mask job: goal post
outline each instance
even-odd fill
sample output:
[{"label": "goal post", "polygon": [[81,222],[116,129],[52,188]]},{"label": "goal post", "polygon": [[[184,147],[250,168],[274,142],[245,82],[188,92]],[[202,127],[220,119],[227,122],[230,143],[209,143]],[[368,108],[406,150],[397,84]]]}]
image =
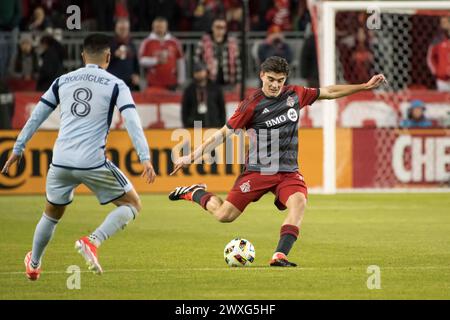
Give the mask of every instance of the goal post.
[{"label": "goal post", "polygon": [[[376,97],[397,108],[396,112],[400,113],[399,105],[403,106],[407,99],[411,99],[414,95],[409,89],[415,85],[407,73],[415,72],[414,68],[415,58],[411,52],[411,44],[418,40],[411,31],[412,27],[419,29],[424,28],[430,29],[429,34],[433,31],[426,21],[423,26],[418,25],[415,15],[428,15],[445,16],[446,12],[450,13],[450,1],[329,1],[309,0],[309,6],[313,22],[313,28],[315,32],[319,65],[320,84],[322,87],[338,83],[351,83],[360,76],[358,70],[354,70],[350,59],[345,62],[348,56],[355,52],[339,52],[337,41],[337,23],[341,23],[336,18],[339,13],[357,14],[364,13],[369,17],[379,14],[379,25],[374,32],[373,38],[378,42],[374,48],[368,43],[363,53],[372,57],[372,64],[370,68],[370,74],[385,73],[390,85],[389,89],[383,90],[377,90]],[[333,194],[338,191],[337,182],[336,162],[337,135],[339,102],[334,100],[321,100],[322,110],[323,142],[323,181],[322,192],[326,194]],[[374,183],[375,188],[395,188],[404,186],[397,179],[392,178],[392,184]],[[359,29],[368,28],[367,21],[358,21],[358,32],[365,33]],[[386,131],[386,135],[398,134],[394,127]],[[422,46],[429,45],[428,36],[424,35]],[[389,172],[396,169],[388,168],[384,174],[388,177]],[[391,34],[392,38],[387,39],[386,34]]]}]

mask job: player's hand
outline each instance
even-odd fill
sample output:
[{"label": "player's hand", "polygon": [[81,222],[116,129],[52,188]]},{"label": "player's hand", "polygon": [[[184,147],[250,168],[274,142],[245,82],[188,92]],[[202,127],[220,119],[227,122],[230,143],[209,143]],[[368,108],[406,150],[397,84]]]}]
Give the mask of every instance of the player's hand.
[{"label": "player's hand", "polygon": [[177,172],[184,167],[186,167],[190,165],[191,163],[191,155],[187,155],[189,156],[184,156],[177,159],[174,163],[174,169],[170,174],[170,176],[174,175]]},{"label": "player's hand", "polygon": [[378,87],[383,83],[386,83],[387,85],[387,81],[384,75],[382,74],[378,74],[374,76],[365,84],[366,90],[369,90],[374,89]]},{"label": "player's hand", "polygon": [[16,162],[17,162],[21,159],[21,155],[20,155],[13,153],[11,155],[6,162],[3,168],[2,169],[1,173],[3,174],[7,174],[10,167],[11,166]]},{"label": "player's hand", "polygon": [[144,168],[143,172],[141,175],[142,178],[146,179],[146,182],[150,184],[154,182],[156,177],[156,175],[153,167],[150,161],[149,160],[145,160],[147,161],[142,162],[142,164]]}]

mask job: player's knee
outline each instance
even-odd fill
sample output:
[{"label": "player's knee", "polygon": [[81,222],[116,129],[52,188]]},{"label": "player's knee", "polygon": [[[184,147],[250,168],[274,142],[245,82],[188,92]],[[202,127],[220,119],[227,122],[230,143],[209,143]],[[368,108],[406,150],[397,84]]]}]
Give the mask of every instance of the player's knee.
[{"label": "player's knee", "polygon": [[223,210],[218,216],[218,221],[222,223],[229,223],[233,222],[236,219],[238,215],[234,214],[235,213],[231,210]]},{"label": "player's knee", "polygon": [[224,215],[219,216],[218,221],[222,223],[230,223],[234,221],[235,219],[235,217],[231,215],[227,214],[222,214]]},{"label": "player's knee", "polygon": [[212,196],[208,202],[208,208],[211,208],[212,210],[216,210],[220,208],[223,202],[222,202],[220,198],[213,196],[213,198]]},{"label": "player's knee", "polygon": [[289,207],[303,210],[306,206],[307,202],[305,195],[299,192],[296,193],[290,196],[288,201],[289,203]]},{"label": "player's knee", "polygon": [[142,208],[142,203],[140,199],[141,198],[137,198],[132,204],[135,209],[136,209],[137,213],[141,212]]},{"label": "player's knee", "polygon": [[131,208],[132,208],[134,214],[135,214],[136,217],[137,215],[142,209],[142,204],[140,198],[136,198],[129,201],[126,201],[128,202],[124,204],[128,206]]}]

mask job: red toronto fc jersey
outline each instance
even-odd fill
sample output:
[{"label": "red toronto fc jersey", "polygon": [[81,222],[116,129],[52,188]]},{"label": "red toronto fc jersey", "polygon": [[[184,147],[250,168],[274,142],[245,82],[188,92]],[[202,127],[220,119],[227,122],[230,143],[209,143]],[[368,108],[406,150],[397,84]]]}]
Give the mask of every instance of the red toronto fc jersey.
[{"label": "red toronto fc jersey", "polygon": [[227,127],[231,129],[246,129],[250,140],[249,151],[246,162],[246,170],[275,173],[278,172],[294,172],[298,170],[298,124],[300,116],[300,110],[304,107],[311,104],[319,97],[320,91],[318,88],[307,88],[300,86],[289,85],[284,86],[279,96],[272,98],[266,97],[260,89],[239,104],[235,112],[227,122]]},{"label": "red toronto fc jersey", "polygon": [[183,54],[181,46],[178,40],[169,35],[162,40],[151,36],[145,40],[141,46],[140,53],[140,57],[162,57],[166,59],[166,63],[156,65],[147,69],[147,86],[157,86],[164,87],[177,85],[177,60],[183,57]]}]

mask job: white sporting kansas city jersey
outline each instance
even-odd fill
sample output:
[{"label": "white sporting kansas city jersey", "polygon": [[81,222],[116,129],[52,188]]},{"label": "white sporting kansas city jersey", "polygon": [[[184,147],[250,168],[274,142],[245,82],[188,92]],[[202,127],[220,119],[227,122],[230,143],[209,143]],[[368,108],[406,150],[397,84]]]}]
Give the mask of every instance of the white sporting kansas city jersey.
[{"label": "white sporting kansas city jersey", "polygon": [[26,143],[42,123],[59,104],[61,124],[58,136],[54,147],[52,165],[73,169],[91,169],[103,166],[106,160],[105,151],[106,142],[115,106],[117,107],[125,121],[125,125],[131,138],[137,153],[141,161],[150,159],[149,150],[135,106],[129,89],[123,81],[94,64],[87,64],[85,67],[63,75],[56,79],[48,91],[44,93],[18,138],[13,151],[18,154],[22,154]]}]

